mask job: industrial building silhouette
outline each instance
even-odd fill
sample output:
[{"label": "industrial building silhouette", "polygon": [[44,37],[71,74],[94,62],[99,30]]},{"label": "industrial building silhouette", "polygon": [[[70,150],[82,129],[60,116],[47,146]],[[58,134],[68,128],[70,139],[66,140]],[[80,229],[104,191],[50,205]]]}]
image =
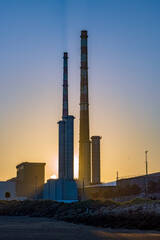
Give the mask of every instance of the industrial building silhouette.
[{"label": "industrial building silhouette", "polygon": [[[42,198],[56,200],[77,200],[77,186],[86,186],[92,184],[100,184],[100,141],[101,137],[97,136],[92,136],[90,139],[89,122],[89,100],[88,77],[88,55],[87,40],[88,36],[86,30],[81,30],[81,46],[80,89],[80,116],[79,139],[79,177],[78,182],[74,180],[74,123],[75,116],[69,115],[68,92],[68,53],[64,51],[63,60],[63,81],[62,114],[62,119],[58,121],[59,133],[59,145],[58,149],[59,155],[58,160],[59,166],[58,175],[58,179],[49,179],[45,185],[44,182],[44,171],[45,163],[34,163],[24,162],[18,165],[17,166],[17,177],[9,181],[15,184],[16,197],[21,197],[29,199],[40,199]],[[44,197],[42,195],[44,185]]]},{"label": "industrial building silhouette", "polygon": [[16,185],[16,196],[19,197],[25,197],[28,199],[42,199],[43,197],[43,190],[45,175],[45,163],[38,163],[24,162],[16,166],[17,170]]},{"label": "industrial building silhouette", "polygon": [[142,193],[145,192],[151,194],[156,191],[157,191],[156,199],[160,199],[159,189],[160,173],[147,174],[147,178],[150,193],[146,191],[146,175],[124,179],[118,179],[113,186],[106,183],[101,185],[101,178],[100,171],[101,167],[100,160],[100,146],[101,136],[90,136],[89,109],[89,89],[88,66],[88,46],[87,42],[88,34],[86,30],[81,30],[81,51],[80,74],[80,111],[79,134],[79,176],[78,180],[74,180],[73,174],[74,166],[74,121],[75,117],[73,115],[69,115],[68,92],[68,53],[64,51],[63,58],[63,82],[62,111],[62,119],[58,122],[59,132],[59,143],[58,151],[59,155],[58,160],[59,165],[58,174],[58,179],[48,179],[46,184],[44,183],[45,175],[45,163],[29,162],[23,162],[17,165],[17,177],[8,180],[0,182],[0,199],[6,200],[6,198],[10,200],[15,199],[19,200],[30,199],[49,199],[59,201],[64,201],[68,202],[77,201],[78,197],[78,193],[80,192],[79,199],[84,199],[84,190],[88,198],[100,190],[101,193],[106,191],[107,187],[113,190],[116,188],[116,193],[118,188],[125,188],[136,185],[140,188]]}]

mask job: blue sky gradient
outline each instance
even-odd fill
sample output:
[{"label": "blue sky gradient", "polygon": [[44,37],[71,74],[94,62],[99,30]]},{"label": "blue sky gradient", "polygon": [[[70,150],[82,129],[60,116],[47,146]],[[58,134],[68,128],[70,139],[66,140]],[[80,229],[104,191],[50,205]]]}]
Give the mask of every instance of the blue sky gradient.
[{"label": "blue sky gradient", "polygon": [[90,105],[90,129],[91,135],[102,135],[101,154],[101,171],[102,181],[115,180],[117,170],[120,176],[141,174],[145,173],[144,156],[144,151],[149,149],[149,172],[160,171],[159,157],[160,153],[160,106],[160,45],[160,1],[155,0],[46,0],[0,0],[0,29],[1,33],[0,44],[0,126],[1,133],[0,138],[0,151],[1,167],[0,172],[1,180],[8,179],[16,174],[15,165],[23,161],[43,161],[47,163],[46,170],[46,179],[57,172],[58,144],[58,130],[57,121],[61,118],[63,54],[64,50],[69,52],[69,113],[75,115],[75,155],[78,156],[79,113],[80,83],[80,30],[88,30],[89,93]]}]

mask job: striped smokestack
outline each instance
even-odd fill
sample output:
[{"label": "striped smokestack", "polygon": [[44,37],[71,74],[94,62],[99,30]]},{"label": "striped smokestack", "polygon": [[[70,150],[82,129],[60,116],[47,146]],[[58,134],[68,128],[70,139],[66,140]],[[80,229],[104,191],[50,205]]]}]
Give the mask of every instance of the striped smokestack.
[{"label": "striped smokestack", "polygon": [[58,121],[59,129],[59,178],[64,179],[68,179],[72,180],[73,178],[73,174],[74,146],[74,116],[70,115],[68,115],[68,54],[66,51],[63,58],[64,60],[63,65],[64,63],[63,74],[63,104],[62,117],[62,121]]},{"label": "striped smokestack", "polygon": [[63,98],[62,115],[62,121],[60,121],[58,122],[59,126],[59,178],[65,178],[66,176],[66,139],[66,123],[65,119],[68,115],[68,53],[66,52],[64,52],[63,61]]},{"label": "striped smokestack", "polygon": [[62,114],[62,118],[66,117],[67,115],[68,117],[68,53],[66,52],[64,52],[64,55],[63,60],[64,58],[63,67],[63,103]]},{"label": "striped smokestack", "polygon": [[91,180],[90,167],[90,147],[89,126],[89,112],[88,91],[88,74],[87,45],[87,31],[82,30],[84,31],[81,31],[81,73],[80,94],[80,131],[79,152],[79,179],[80,181],[84,181],[85,186],[86,185],[90,184]]}]

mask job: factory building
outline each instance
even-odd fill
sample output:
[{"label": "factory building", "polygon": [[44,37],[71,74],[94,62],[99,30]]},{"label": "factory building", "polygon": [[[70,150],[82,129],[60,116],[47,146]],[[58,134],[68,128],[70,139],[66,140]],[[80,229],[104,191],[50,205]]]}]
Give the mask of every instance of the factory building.
[{"label": "factory building", "polygon": [[100,182],[100,141],[101,137],[99,136],[93,136],[91,137],[92,149],[92,184],[99,184]]},{"label": "factory building", "polygon": [[16,185],[16,196],[19,197],[25,197],[28,199],[42,199],[43,197],[43,190],[45,174],[45,163],[36,163],[28,162],[24,162],[16,166],[17,170]]},{"label": "factory building", "polygon": [[24,162],[16,166],[17,170],[17,177],[12,178],[6,181],[0,182],[0,200],[20,200],[31,199],[29,200],[36,199],[43,199],[44,175],[45,177],[45,163],[38,163]]},{"label": "factory building", "polygon": [[160,187],[158,190],[158,188],[160,184],[160,172],[156,173],[148,174],[147,176],[145,175],[138,176],[134,177],[126,178],[122,178],[117,180],[117,186],[121,188],[125,188],[123,187],[138,185],[140,187],[141,191],[141,192],[145,192],[146,190],[146,179],[147,181],[147,187],[149,191],[152,190],[154,189],[152,188],[157,188],[156,192],[157,191],[160,191]]},{"label": "factory building", "polygon": [[[111,191],[115,191],[116,189],[116,182],[110,182],[108,183],[104,183],[92,185],[86,186],[85,186],[84,190],[82,187],[78,189],[79,198],[80,200],[84,199],[82,200],[93,199],[97,200],[99,199],[103,200],[106,198],[102,197],[106,192]],[[108,198],[109,199],[113,198],[112,197],[112,196]]]}]

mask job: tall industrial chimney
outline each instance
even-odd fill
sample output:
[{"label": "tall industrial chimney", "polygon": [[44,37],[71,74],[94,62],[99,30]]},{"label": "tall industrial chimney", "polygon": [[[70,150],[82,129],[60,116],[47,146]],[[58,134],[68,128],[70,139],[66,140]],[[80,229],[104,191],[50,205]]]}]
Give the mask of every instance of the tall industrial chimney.
[{"label": "tall industrial chimney", "polygon": [[64,58],[63,67],[63,103],[62,114],[62,118],[66,117],[67,115],[68,117],[68,53],[66,52],[64,52],[64,55],[63,60]]},{"label": "tall industrial chimney", "polygon": [[100,182],[100,141],[101,137],[99,136],[93,136],[91,137],[92,143],[92,184],[99,184]]},{"label": "tall industrial chimney", "polygon": [[59,126],[59,178],[66,178],[66,141],[66,123],[65,119],[68,115],[68,53],[66,52],[64,52],[63,61],[63,99],[62,114],[62,118],[63,120],[58,122]]},{"label": "tall industrial chimney", "polygon": [[64,179],[68,179],[72,180],[73,178],[73,172],[74,146],[74,116],[70,115],[68,115],[68,53],[64,51],[63,72],[63,98],[62,117],[62,121],[58,121],[59,127],[59,178]]},{"label": "tall industrial chimney", "polygon": [[80,181],[84,181],[85,186],[86,185],[90,184],[91,180],[91,176],[90,171],[91,173],[90,162],[90,147],[89,126],[89,111],[88,90],[88,66],[87,45],[87,31],[83,30],[82,32],[81,30],[81,73],[80,94],[80,129],[79,150],[79,179]]}]

